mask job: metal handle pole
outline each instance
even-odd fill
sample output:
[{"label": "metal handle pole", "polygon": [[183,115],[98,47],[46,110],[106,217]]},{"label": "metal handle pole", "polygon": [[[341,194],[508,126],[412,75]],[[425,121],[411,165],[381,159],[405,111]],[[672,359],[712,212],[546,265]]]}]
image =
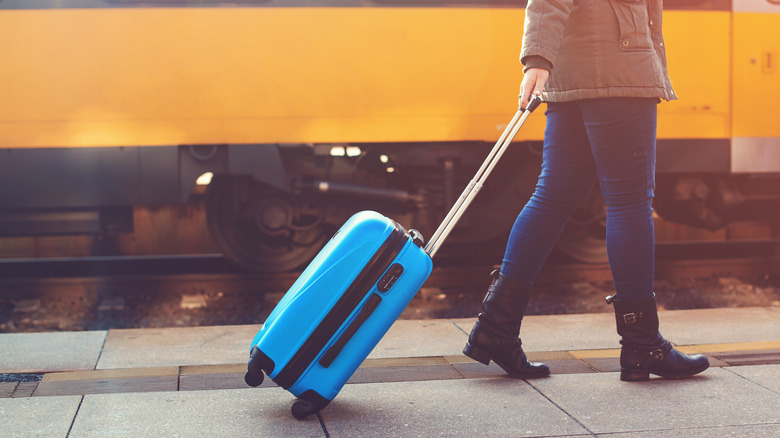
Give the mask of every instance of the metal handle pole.
[{"label": "metal handle pole", "polygon": [[499,150],[504,141],[510,133],[512,129],[521,116],[522,111],[518,110],[509,124],[505,129],[501,136],[484,161],[474,177],[469,183],[458,199],[452,207],[434,234],[430,239],[425,249],[432,258],[438,245],[437,243],[445,229],[445,225],[450,222],[458,211],[463,205],[467,198],[469,193],[473,190],[482,174],[488,167],[490,162]]},{"label": "metal handle pole", "polygon": [[455,225],[482,187],[487,178],[530,114],[542,102],[537,96],[533,96],[531,102],[528,106],[528,110],[521,108],[517,111],[479,169],[474,177],[460,196],[426,246],[425,250],[432,258],[452,230]]}]

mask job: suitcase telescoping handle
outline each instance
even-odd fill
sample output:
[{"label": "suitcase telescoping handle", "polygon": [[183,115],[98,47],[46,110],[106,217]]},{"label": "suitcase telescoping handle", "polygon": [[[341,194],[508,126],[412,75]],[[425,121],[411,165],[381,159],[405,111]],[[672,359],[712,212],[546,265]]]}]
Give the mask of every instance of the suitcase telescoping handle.
[{"label": "suitcase telescoping handle", "polygon": [[455,225],[482,187],[487,178],[528,117],[541,103],[541,99],[534,94],[527,108],[519,108],[476,174],[451,209],[428,243],[425,247],[426,253],[432,258]]}]

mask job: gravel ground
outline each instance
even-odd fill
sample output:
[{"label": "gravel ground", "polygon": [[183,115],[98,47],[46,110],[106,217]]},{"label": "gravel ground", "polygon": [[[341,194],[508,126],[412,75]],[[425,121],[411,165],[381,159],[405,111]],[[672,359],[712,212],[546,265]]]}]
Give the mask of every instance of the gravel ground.
[{"label": "gravel ground", "polygon": [[[177,290],[169,288],[115,291],[100,288],[88,290],[74,286],[57,288],[56,291],[38,290],[8,292],[8,287],[0,285],[4,292],[0,298],[0,332],[98,330],[120,328],[168,327],[249,324],[262,323],[285,291],[233,290],[211,286],[213,290],[189,285]],[[780,276],[765,275],[757,278],[743,278],[729,277],[662,279],[655,281],[658,307],[666,310],[700,308],[769,306],[780,306]],[[537,287],[529,303],[528,314],[551,314],[611,312],[611,307],[605,304],[604,297],[614,292],[611,282],[581,282],[577,283],[544,284]],[[456,318],[475,316],[479,311],[488,280],[480,290],[423,288],[401,316],[407,319]]]}]

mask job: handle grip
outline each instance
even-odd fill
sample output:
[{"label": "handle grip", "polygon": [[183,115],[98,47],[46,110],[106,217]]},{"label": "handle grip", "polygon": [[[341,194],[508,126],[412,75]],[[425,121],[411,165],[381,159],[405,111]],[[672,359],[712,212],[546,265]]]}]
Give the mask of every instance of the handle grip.
[{"label": "handle grip", "polygon": [[531,99],[527,108],[521,108],[519,109],[523,112],[527,111],[529,112],[533,112],[542,102],[541,98],[537,95],[533,94],[535,95],[532,95]]}]

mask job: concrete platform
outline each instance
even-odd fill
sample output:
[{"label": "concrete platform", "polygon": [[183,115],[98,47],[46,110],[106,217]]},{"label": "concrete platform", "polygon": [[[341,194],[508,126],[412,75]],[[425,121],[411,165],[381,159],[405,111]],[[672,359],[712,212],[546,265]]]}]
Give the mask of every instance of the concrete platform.
[{"label": "concrete platform", "polygon": [[662,333],[683,351],[704,353],[710,358],[711,368],[694,378],[675,380],[653,378],[647,382],[620,382],[617,341],[612,314],[528,316],[523,324],[523,342],[531,359],[547,361],[554,373],[548,378],[526,380],[510,379],[494,364],[483,366],[460,353],[474,319],[398,321],[330,405],[303,421],[294,420],[289,412],[294,397],[267,379],[260,388],[248,388],[242,379],[250,342],[259,325],[65,333],[0,334],[0,435],[17,437],[258,436],[390,437],[425,436],[535,436],[684,437],[780,436],[780,308],[740,308],[660,312]]},{"label": "concrete platform", "polygon": [[240,326],[189,327],[158,329],[125,329],[109,331],[98,362],[95,369],[106,369],[192,365],[206,365],[240,363],[248,360],[250,342],[261,326],[257,325]]},{"label": "concrete platform", "polygon": [[0,334],[0,373],[12,373],[41,372],[63,370],[85,370],[94,369],[100,356],[107,333],[106,331],[90,331],[86,332],[63,332],[41,333],[11,334]]},{"label": "concrete platform", "polygon": [[738,426],[762,426],[773,423],[780,432],[780,394],[766,388],[759,382],[746,380],[725,368],[714,368],[690,379],[678,380],[654,379],[647,383],[620,382],[615,373],[600,373],[556,376],[557,378],[529,382],[594,434],[658,431],[676,431],[682,436],[707,435],[713,427]]},{"label": "concrete platform", "polygon": [[296,421],[291,419],[288,405],[280,402],[287,394],[280,388],[258,390],[248,389],[210,391],[85,395],[69,437],[99,437],[114,436],[137,437],[236,437],[247,436],[296,437],[323,436],[321,427],[315,416],[312,421]]},{"label": "concrete platform", "polygon": [[2,424],[2,435],[10,437],[39,437],[43,438],[56,437],[66,437],[70,429],[82,400],[82,396],[61,397],[50,397],[14,398],[0,399],[0,424]]}]

